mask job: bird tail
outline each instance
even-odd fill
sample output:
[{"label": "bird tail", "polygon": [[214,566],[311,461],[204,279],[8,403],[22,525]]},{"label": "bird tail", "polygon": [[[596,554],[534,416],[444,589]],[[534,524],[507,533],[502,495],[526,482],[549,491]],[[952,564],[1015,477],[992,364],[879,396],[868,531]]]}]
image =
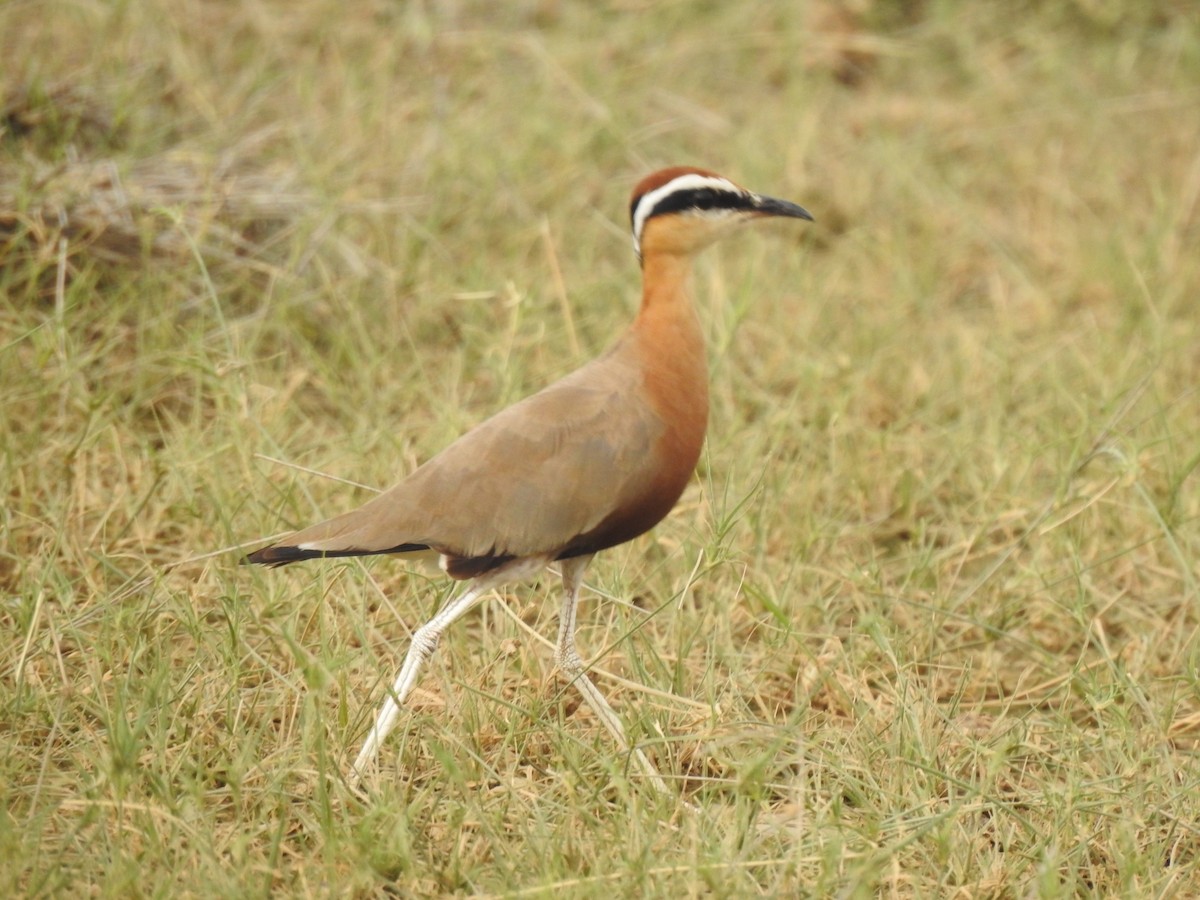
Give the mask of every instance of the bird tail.
[{"label": "bird tail", "polygon": [[406,543],[389,548],[378,550],[369,550],[354,548],[327,550],[310,548],[294,545],[275,545],[266,547],[249,554],[243,558],[243,563],[262,565],[277,567],[304,560],[316,558],[328,558],[353,557],[414,552],[428,550],[428,544]]}]

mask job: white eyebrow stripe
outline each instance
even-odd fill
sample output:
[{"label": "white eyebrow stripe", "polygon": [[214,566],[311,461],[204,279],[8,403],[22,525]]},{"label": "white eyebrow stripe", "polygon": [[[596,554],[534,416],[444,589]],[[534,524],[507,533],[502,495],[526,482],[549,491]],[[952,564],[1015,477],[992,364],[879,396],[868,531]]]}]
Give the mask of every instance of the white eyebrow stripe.
[{"label": "white eyebrow stripe", "polygon": [[633,215],[633,230],[634,250],[640,255],[640,239],[645,222],[659,202],[667,196],[678,191],[687,191],[708,188],[732,192],[741,195],[747,194],[742,188],[724,178],[693,173],[688,173],[679,176],[659,187],[642,195],[638,200]]}]

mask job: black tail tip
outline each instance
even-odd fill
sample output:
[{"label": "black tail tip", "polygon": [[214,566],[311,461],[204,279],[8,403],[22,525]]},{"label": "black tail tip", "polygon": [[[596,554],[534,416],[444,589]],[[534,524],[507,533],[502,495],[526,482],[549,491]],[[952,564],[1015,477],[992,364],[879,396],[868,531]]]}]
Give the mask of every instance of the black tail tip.
[{"label": "black tail tip", "polygon": [[242,559],[243,564],[252,564],[276,567],[290,563],[323,555],[319,551],[305,550],[295,546],[269,546],[249,554]]}]

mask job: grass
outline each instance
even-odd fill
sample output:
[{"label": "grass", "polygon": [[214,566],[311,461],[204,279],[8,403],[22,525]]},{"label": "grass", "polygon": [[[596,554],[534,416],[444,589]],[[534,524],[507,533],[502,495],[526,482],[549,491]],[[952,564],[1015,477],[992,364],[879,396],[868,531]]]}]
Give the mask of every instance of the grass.
[{"label": "grass", "polygon": [[[0,385],[0,619],[0,891],[6,896],[322,895],[677,896],[1188,896],[1200,879],[1200,655],[1197,299],[1200,283],[1200,21],[1187,3],[817,3],[219,4],[75,2],[0,7]],[[365,801],[341,780],[416,624],[448,595],[444,580],[382,559],[261,571],[239,567],[235,548],[348,507],[368,493],[300,468],[385,487],[477,421],[601,351],[633,313],[638,283],[626,230],[626,191],[647,170],[677,162],[700,164],[810,208],[818,222],[748,229],[701,260],[698,285],[712,368],[712,426],[699,474],[675,513],[649,536],[605,554],[592,566],[579,641],[623,720],[698,814],[651,792],[551,670],[557,591],[552,578],[510,591],[452,630],[426,674]]]}]

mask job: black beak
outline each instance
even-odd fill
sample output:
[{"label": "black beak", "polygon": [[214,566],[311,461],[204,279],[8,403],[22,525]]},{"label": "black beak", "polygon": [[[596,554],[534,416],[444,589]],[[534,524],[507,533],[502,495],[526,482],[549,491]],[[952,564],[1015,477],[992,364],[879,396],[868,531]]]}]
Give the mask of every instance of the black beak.
[{"label": "black beak", "polygon": [[783,200],[765,196],[754,195],[754,201],[751,211],[758,215],[767,216],[789,217],[813,221],[813,217],[808,211],[796,204]]}]

